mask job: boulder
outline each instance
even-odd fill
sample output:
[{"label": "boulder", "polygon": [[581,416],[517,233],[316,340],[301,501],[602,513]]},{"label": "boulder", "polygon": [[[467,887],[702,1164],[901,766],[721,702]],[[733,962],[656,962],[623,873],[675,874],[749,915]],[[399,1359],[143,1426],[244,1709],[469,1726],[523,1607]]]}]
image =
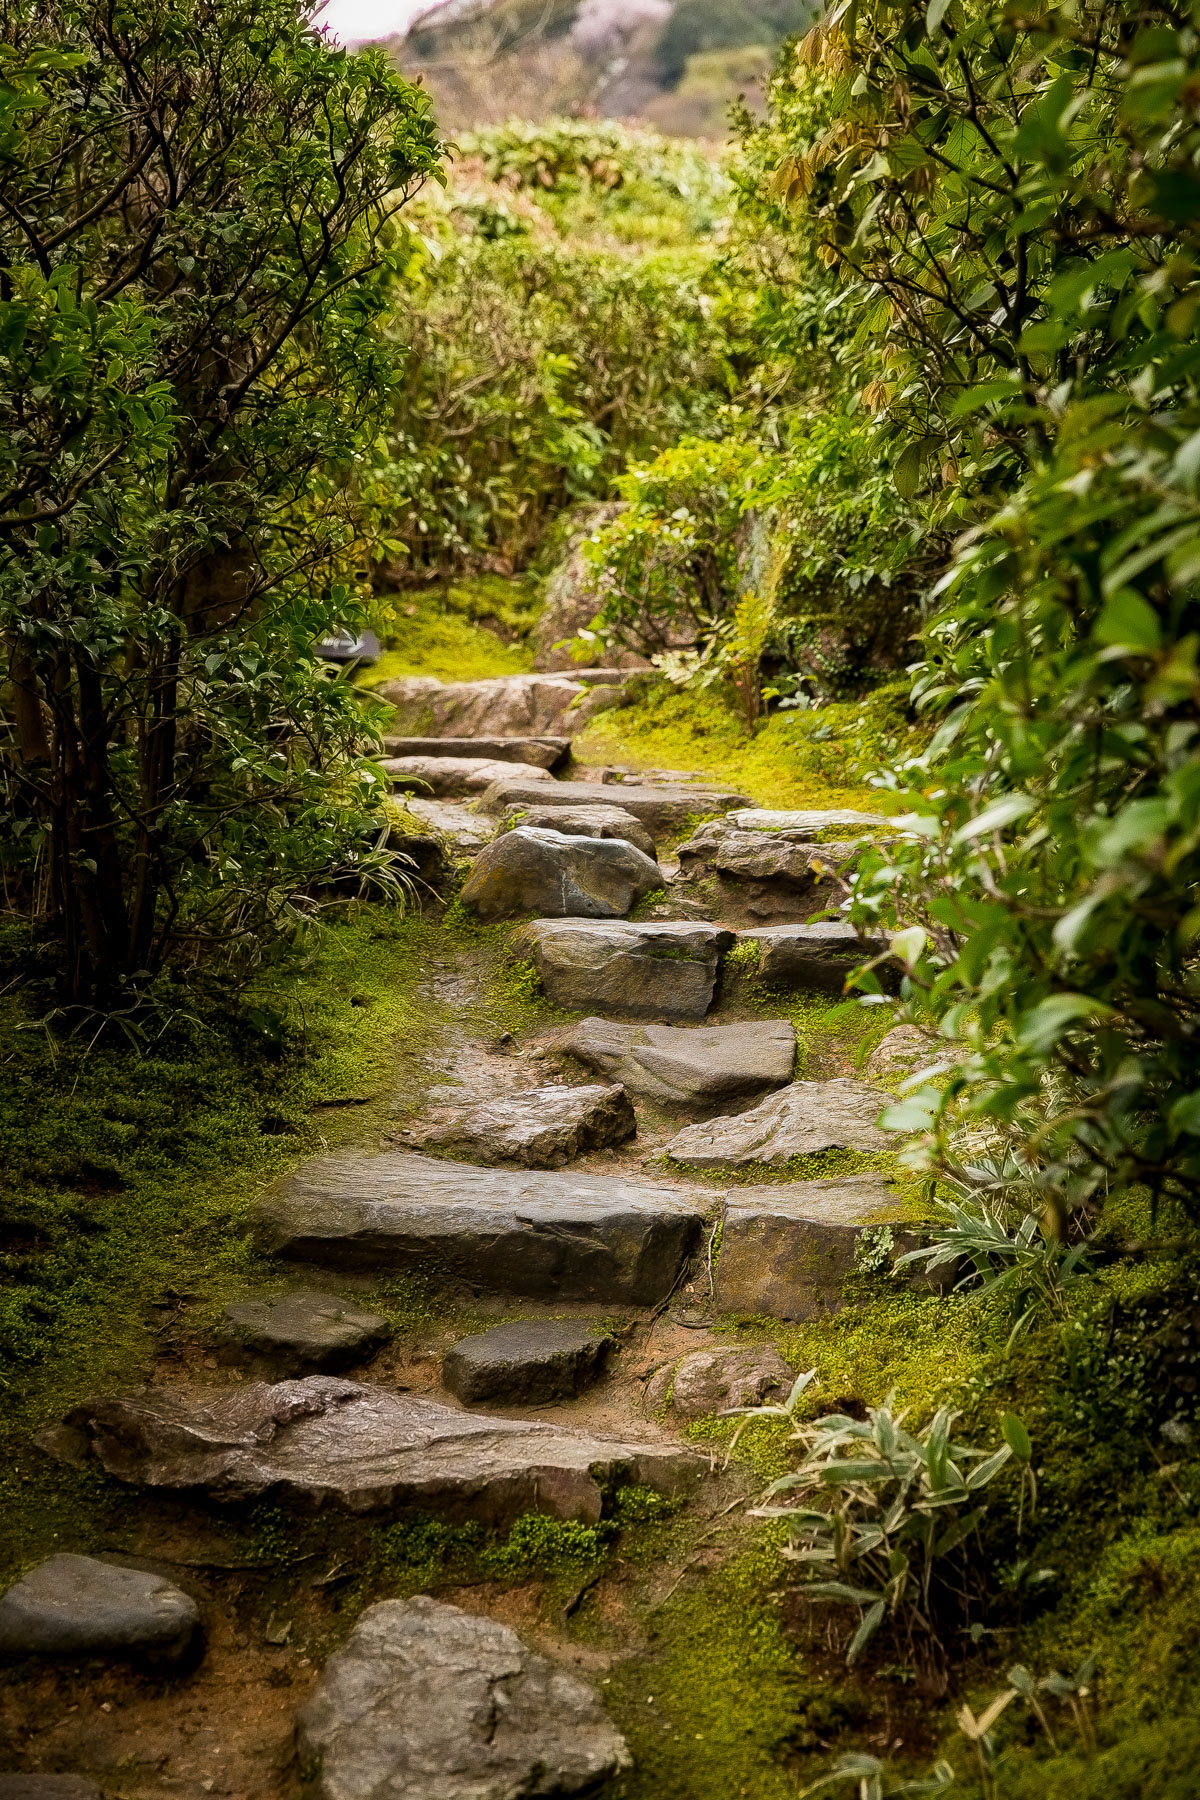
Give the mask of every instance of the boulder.
[{"label": "boulder", "polygon": [[444,1387],[467,1405],[490,1401],[508,1405],[541,1404],[575,1396],[601,1377],[614,1344],[609,1332],[590,1325],[567,1321],[533,1319],[506,1324],[461,1340],[444,1356],[442,1372]]},{"label": "boulder", "polygon": [[312,1509],[329,1506],[355,1514],[394,1514],[412,1509],[504,1529],[525,1511],[597,1522],[612,1492],[630,1482],[670,1494],[680,1491],[697,1473],[694,1458],[676,1447],[616,1442],[539,1423],[464,1413],[423,1397],[325,1375],[273,1384],[261,1382],[197,1392],[153,1387],[86,1401],[69,1413],[64,1428],[42,1436],[43,1447],[76,1460],[92,1460],[125,1484],[241,1507],[260,1500]]},{"label": "boulder", "polygon": [[87,1556],[60,1553],[42,1562],[9,1587],[0,1600],[0,1656],[24,1656],[131,1658],[156,1667],[175,1668],[190,1660],[201,1644],[201,1623],[196,1605],[187,1594],[159,1575],[115,1565]]},{"label": "boulder", "polygon": [[316,1371],[336,1372],[373,1355],[391,1338],[392,1328],[385,1319],[335,1295],[312,1290],[299,1290],[271,1300],[250,1300],[225,1306],[221,1336],[225,1345],[269,1366],[272,1371],[281,1375],[301,1375]]},{"label": "boulder", "polygon": [[677,850],[681,871],[689,879],[714,873],[736,883],[769,883],[794,895],[809,893],[836,873],[859,852],[860,845],[848,843],[814,844],[810,839],[789,831],[769,832],[736,829],[723,818],[702,824]]},{"label": "boulder", "polygon": [[270,1248],[281,1254],[326,1266],[358,1268],[380,1273],[421,1271],[465,1284],[471,1291],[618,1305],[653,1305],[667,1298],[698,1241],[712,1198],[703,1192],[657,1187],[617,1177],[550,1171],[489,1170],[403,1152],[376,1156],[343,1154],[313,1159],[281,1182],[259,1205],[256,1216]]},{"label": "boulder", "polygon": [[[757,976],[764,984],[777,988],[811,990],[841,995],[847,974],[887,949],[887,939],[859,935],[850,924],[829,920],[806,924],[791,924],[756,928],[738,933],[740,941],[758,948]],[[889,971],[883,967],[876,971],[883,981],[889,979]]]},{"label": "boulder", "polygon": [[541,917],[617,918],[627,914],[638,901],[661,886],[662,878],[657,863],[629,843],[619,839],[567,835],[560,831],[521,826],[502,834],[480,852],[460,896],[462,905],[484,920],[499,920],[534,913]]},{"label": "boulder", "polygon": [[734,1169],[753,1164],[784,1165],[794,1157],[835,1149],[878,1151],[894,1148],[895,1140],[877,1126],[879,1115],[891,1101],[891,1096],[853,1079],[839,1078],[829,1081],[797,1081],[747,1111],[690,1125],[678,1132],[665,1147],[669,1159],[695,1168]]},{"label": "boulder", "polygon": [[669,836],[693,820],[739,805],[745,797],[720,788],[695,788],[688,786],[607,784],[560,782],[550,789],[528,780],[528,770],[501,775],[485,790],[479,803],[483,811],[499,815],[512,805],[569,806],[588,803],[588,787],[599,788],[605,804],[616,804],[636,817],[657,840]]},{"label": "boulder", "polygon": [[826,831],[875,827],[889,823],[885,816],[846,809],[814,809],[774,810],[749,807],[730,814],[730,822],[738,829],[775,832],[782,831],[811,839],[814,834]]},{"label": "boulder", "polygon": [[[425,756],[407,755],[381,758],[379,765],[397,788],[413,788],[433,798],[448,798],[483,794],[500,776],[505,778],[514,765],[493,760],[444,756]],[[547,769],[523,764],[519,779],[528,784],[552,783],[554,778]]]},{"label": "boulder", "polygon": [[631,1765],[625,1742],[605,1715],[593,1687],[528,1647],[509,1626],[421,1594],[409,1600],[384,1600],[365,1609],[344,1647],[330,1658],[299,1717],[297,1739],[301,1762],[313,1767],[315,1800],[520,1800],[524,1797],[584,1795]]},{"label": "boulder", "polygon": [[744,1099],[790,1082],[794,1069],[796,1041],[794,1028],[789,1021],[750,1021],[725,1026],[681,1028],[667,1026],[623,1024],[600,1018],[587,1018],[561,1040],[558,1048],[640,1095],[673,1104],[713,1106]]},{"label": "boulder", "polygon": [[843,1282],[854,1271],[862,1233],[869,1228],[875,1241],[869,1246],[886,1262],[919,1244],[920,1234],[904,1227],[904,1207],[881,1174],[866,1173],[809,1182],[733,1189],[727,1200],[716,1272],[714,1304],[720,1312],[771,1316],[788,1320],[811,1320],[838,1309],[843,1303]]},{"label": "boulder", "polygon": [[465,804],[405,794],[404,809],[427,823],[448,845],[451,851],[462,856],[472,856],[496,835],[496,822]]},{"label": "boulder", "polygon": [[569,759],[570,739],[560,736],[502,738],[498,737],[405,737],[387,736],[383,742],[388,757],[450,757],[537,766],[547,770],[556,770]]},{"label": "boulder", "polygon": [[101,1790],[93,1781],[80,1775],[65,1773],[33,1772],[23,1773],[0,1773],[0,1800],[102,1800]]},{"label": "boulder", "polygon": [[678,1417],[688,1420],[716,1415],[732,1409],[780,1402],[786,1398],[794,1382],[794,1372],[770,1345],[751,1348],[715,1348],[695,1351],[659,1369],[648,1384],[643,1405],[646,1411],[656,1412],[668,1405]]},{"label": "boulder", "polygon": [[501,1096],[466,1108],[438,1107],[432,1116],[404,1128],[399,1135],[410,1148],[450,1150],[485,1165],[515,1163],[527,1168],[558,1168],[588,1152],[620,1143],[635,1135],[636,1119],[625,1089],[619,1085],[574,1087],[550,1085]]},{"label": "boulder", "polygon": [[538,920],[527,926],[513,939],[515,951],[527,950],[548,1000],[567,1009],[598,1010],[620,1017],[667,1021],[702,1021],[713,1000],[721,955],[733,944],[733,932],[705,923],[576,922],[563,920]]},{"label": "boulder", "polygon": [[444,683],[429,677],[406,677],[382,683],[373,691],[396,707],[395,731],[404,735],[526,737],[571,734],[576,727],[564,717],[573,704],[587,693],[587,686],[578,678],[556,674],[532,674],[492,678],[470,682]]},{"label": "boulder", "polygon": [[[621,839],[633,845],[651,859],[657,859],[656,843],[644,825],[629,812],[615,804],[586,802],[564,806],[536,803],[506,806],[501,828],[508,829],[521,825],[555,830],[569,835],[608,839]],[[574,784],[577,789],[585,784]]]}]

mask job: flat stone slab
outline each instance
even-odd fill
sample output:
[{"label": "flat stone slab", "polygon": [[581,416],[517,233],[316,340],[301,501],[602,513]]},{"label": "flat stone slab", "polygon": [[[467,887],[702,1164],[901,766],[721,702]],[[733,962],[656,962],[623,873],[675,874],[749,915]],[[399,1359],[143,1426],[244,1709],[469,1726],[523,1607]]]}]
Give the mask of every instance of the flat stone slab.
[{"label": "flat stone slab", "polygon": [[861,1234],[867,1227],[889,1236],[881,1242],[889,1260],[918,1244],[921,1234],[905,1228],[902,1204],[881,1174],[867,1173],[808,1182],[733,1189],[727,1197],[715,1283],[714,1304],[720,1312],[763,1315],[789,1320],[811,1320],[841,1308],[845,1279],[854,1271]]},{"label": "flat stone slab", "polygon": [[510,1627],[421,1594],[412,1599],[382,1601],[365,1610],[344,1647],[330,1658],[298,1720],[300,1761],[316,1766],[315,1800],[520,1800],[524,1797],[587,1795],[632,1764],[625,1742],[605,1714],[593,1687],[528,1647]]},{"label": "flat stone slab", "polygon": [[497,826],[494,820],[477,812],[470,806],[461,802],[431,799],[414,794],[404,794],[404,808],[421,819],[447,840],[454,851],[465,856],[471,856],[496,835]]},{"label": "flat stone slab", "polygon": [[725,819],[703,823],[677,850],[681,871],[690,879],[712,873],[735,883],[769,883],[797,895],[808,893],[835,874],[861,851],[862,844],[843,842],[816,845],[804,834],[782,830],[771,832],[736,829]]},{"label": "flat stone slab", "polygon": [[[467,795],[483,795],[496,782],[498,774],[506,777],[512,765],[493,760],[444,756],[409,756],[383,757],[378,764],[398,788],[412,788],[435,798],[452,798]],[[519,779],[529,786],[552,783],[554,778],[547,769],[524,765]]]},{"label": "flat stone slab", "polygon": [[174,1667],[190,1659],[200,1646],[201,1628],[197,1606],[187,1594],[159,1575],[110,1564],[88,1556],[61,1553],[42,1562],[14,1583],[0,1599],[0,1656],[22,1656],[131,1658],[157,1666]]},{"label": "flat stone slab", "polygon": [[22,1773],[0,1773],[0,1800],[102,1800],[101,1790],[96,1783],[80,1775],[65,1773],[33,1772]]},{"label": "flat stone slab", "polygon": [[579,723],[566,717],[573,704],[583,700],[589,690],[583,681],[565,674],[527,674],[448,684],[431,677],[404,677],[380,684],[373,691],[398,709],[395,724],[398,733],[445,736],[533,737],[571,734]]},{"label": "flat stone slab", "polygon": [[718,1348],[695,1351],[657,1370],[645,1390],[644,1409],[654,1413],[668,1406],[678,1417],[689,1420],[717,1415],[728,1410],[784,1401],[794,1382],[794,1373],[772,1346],[750,1348]]},{"label": "flat stone slab", "polygon": [[455,1110],[452,1106],[437,1108],[433,1116],[404,1128],[399,1135],[415,1149],[441,1148],[486,1165],[512,1163],[528,1168],[559,1168],[590,1151],[616,1145],[635,1135],[636,1119],[625,1089],[619,1085],[592,1085],[577,1087],[546,1085]]},{"label": "flat stone slab", "polygon": [[574,836],[623,839],[654,860],[657,856],[655,841],[642,822],[619,806],[600,801],[569,805],[533,803],[505,806],[501,827],[508,829],[520,825],[548,828]]},{"label": "flat stone slab", "polygon": [[[860,937],[851,925],[833,920],[812,923],[771,926],[739,932],[739,941],[759,947],[758,977],[769,986],[791,989],[804,989],[841,994],[847,973],[888,949],[885,938]],[[881,967],[877,972],[883,982],[889,972]]]},{"label": "flat stone slab", "polygon": [[793,1157],[834,1149],[876,1151],[894,1148],[895,1139],[879,1128],[876,1121],[893,1096],[852,1079],[841,1078],[820,1082],[797,1081],[748,1110],[730,1117],[720,1117],[684,1127],[666,1146],[666,1155],[673,1161],[697,1168],[733,1169],[753,1164],[784,1165]]},{"label": "flat stone slab", "polygon": [[393,1514],[414,1509],[503,1528],[528,1511],[596,1522],[614,1491],[631,1482],[671,1494],[682,1490],[697,1474],[696,1458],[678,1447],[612,1441],[537,1423],[463,1412],[418,1396],[325,1375],[191,1393],[155,1387],[86,1401],[67,1415],[66,1425],[42,1436],[43,1447],[100,1464],[111,1476],[130,1485],[236,1506],[261,1500],[312,1509],[328,1506],[356,1514]]},{"label": "flat stone slab", "polygon": [[942,1061],[947,1064],[953,1060],[954,1051],[949,1044],[909,1024],[901,1024],[889,1031],[871,1053],[866,1062],[866,1071],[870,1076],[904,1077]]},{"label": "flat stone slab", "polygon": [[444,1386],[464,1403],[541,1404],[577,1395],[601,1377],[614,1344],[609,1333],[593,1326],[567,1321],[533,1319],[506,1324],[463,1339],[445,1354],[442,1373]]},{"label": "flat stone slab", "polygon": [[807,836],[824,831],[878,826],[889,823],[886,816],[847,809],[806,809],[776,810],[748,807],[730,814],[730,822],[739,829],[759,831],[783,831]]},{"label": "flat stone slab", "polygon": [[221,1336],[224,1342],[270,1364],[276,1374],[287,1375],[340,1371],[375,1354],[391,1337],[392,1329],[387,1320],[337,1296],[314,1290],[301,1290],[268,1300],[252,1300],[230,1304],[224,1310]]},{"label": "flat stone slab", "polygon": [[753,1095],[790,1082],[794,1070],[796,1041],[794,1028],[788,1020],[752,1021],[724,1026],[680,1028],[668,1026],[624,1024],[600,1018],[587,1018],[560,1041],[560,1049],[640,1095],[675,1104],[714,1105]]},{"label": "flat stone slab", "polygon": [[552,1171],[495,1170],[399,1152],[375,1156],[346,1154],[312,1159],[283,1181],[259,1204],[256,1216],[269,1247],[281,1254],[326,1266],[427,1273],[462,1283],[479,1292],[614,1304],[655,1305],[671,1292],[701,1233],[712,1199],[704,1192],[655,1187],[619,1177]]},{"label": "flat stone slab", "polygon": [[521,737],[389,737],[384,740],[385,751],[391,757],[428,756],[453,757],[532,765],[554,771],[569,758],[571,739],[561,736]]},{"label": "flat stone slab", "polygon": [[641,821],[656,839],[678,830],[690,820],[712,813],[722,813],[743,803],[746,796],[724,789],[660,785],[635,786],[628,783],[607,787],[600,783],[560,782],[553,791],[528,780],[528,770],[513,774],[505,771],[485,790],[479,803],[484,811],[499,814],[512,804],[577,805],[589,785],[598,788],[608,803],[616,803]]},{"label": "flat stone slab", "polygon": [[514,950],[528,949],[548,1000],[565,1008],[602,1011],[605,1015],[668,1022],[698,1022],[704,1018],[713,1000],[721,957],[732,945],[734,932],[705,923],[593,922],[538,920],[523,928],[514,941]]},{"label": "flat stone slab", "polygon": [[459,897],[464,907],[487,921],[518,917],[533,912],[540,917],[621,918],[639,901],[662,885],[662,877],[656,862],[622,839],[567,835],[556,830],[522,826],[504,833],[480,851]]}]

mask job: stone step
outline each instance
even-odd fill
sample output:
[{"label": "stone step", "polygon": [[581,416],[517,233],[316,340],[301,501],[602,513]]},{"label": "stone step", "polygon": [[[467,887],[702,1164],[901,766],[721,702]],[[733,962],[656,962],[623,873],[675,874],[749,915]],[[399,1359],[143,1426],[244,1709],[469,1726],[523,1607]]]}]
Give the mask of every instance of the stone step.
[{"label": "stone step", "polygon": [[[756,927],[738,932],[739,942],[756,946],[759,954],[755,973],[765,985],[782,989],[809,990],[842,995],[847,974],[865,962],[886,953],[889,941],[884,937],[860,936],[850,924],[829,920],[812,923]],[[875,971],[883,987],[898,986],[898,971],[883,964]]]},{"label": "stone step", "polygon": [[712,1004],[721,958],[734,942],[734,932],[707,923],[603,922],[541,919],[519,929],[511,942],[514,955],[529,955],[548,1000],[569,1009],[598,1010],[615,1017],[672,1023],[702,1021]]},{"label": "stone step", "polygon": [[367,1269],[375,1273],[422,1272],[463,1283],[476,1292],[642,1306],[654,1305],[669,1295],[701,1237],[704,1221],[717,1200],[703,1191],[654,1187],[624,1178],[553,1171],[500,1171],[395,1151],[377,1156],[342,1154],[312,1159],[280,1183],[257,1206],[256,1219],[267,1246],[277,1254],[326,1267]]},{"label": "stone step", "polygon": [[697,1457],[677,1446],[613,1441],[538,1423],[460,1411],[425,1398],[324,1374],[297,1380],[191,1392],[157,1387],[87,1400],[38,1440],[43,1449],[75,1463],[92,1461],[127,1485],[233,1506],[263,1500],[310,1509],[332,1506],[358,1515],[432,1510],[455,1521],[474,1520],[502,1530],[531,1510],[564,1519],[598,1520],[618,1488],[631,1483],[669,1494],[682,1492],[702,1473]]},{"label": "stone step", "polygon": [[331,1656],[300,1715],[297,1734],[300,1760],[312,1773],[314,1800],[519,1800],[519,1796],[592,1794],[632,1764],[625,1742],[604,1712],[595,1690],[574,1672],[557,1667],[499,1620],[470,1614],[449,1603],[422,1594],[411,1599],[381,1601],[364,1610],[344,1647]]},{"label": "stone step", "polygon": [[[882,1174],[865,1173],[808,1182],[731,1189],[727,1197],[715,1276],[714,1307],[721,1313],[764,1315],[785,1320],[815,1320],[845,1305],[845,1282],[855,1269],[864,1230],[877,1235],[871,1247],[885,1266],[905,1251],[917,1247],[925,1237]],[[952,1286],[955,1274],[914,1277],[914,1285],[937,1288]]]},{"label": "stone step", "polygon": [[562,736],[520,737],[409,737],[389,736],[384,738],[384,747],[390,757],[429,756],[452,757],[532,765],[555,771],[566,762],[570,755],[571,739]]},{"label": "stone step", "polygon": [[443,1357],[442,1385],[465,1404],[539,1405],[575,1396],[601,1378],[614,1346],[612,1336],[601,1327],[571,1321],[532,1319],[501,1325],[458,1341]]},{"label": "stone step", "polygon": [[890,823],[885,816],[848,809],[801,809],[773,810],[749,806],[730,814],[730,821],[737,829],[771,832],[784,832],[811,839],[815,833],[846,828],[868,828]]},{"label": "stone step", "polygon": [[411,676],[383,682],[373,692],[396,707],[396,734],[506,738],[572,735],[585,726],[592,711],[587,698],[595,690],[597,703],[611,703],[610,683],[619,684],[627,678],[621,671],[588,670],[562,674],[525,674],[448,684],[431,677]]},{"label": "stone step", "polygon": [[479,849],[496,835],[497,825],[495,820],[474,810],[471,806],[459,802],[426,798],[418,794],[406,792],[404,796],[405,809],[426,823],[436,833],[447,840],[451,850],[460,856],[473,857]]},{"label": "stone step", "polygon": [[714,873],[730,881],[774,883],[794,894],[806,894],[829,879],[860,852],[863,841],[814,844],[809,836],[786,831],[770,832],[736,828],[725,818],[704,822],[676,851],[682,873],[693,880]]},{"label": "stone step", "polygon": [[[468,795],[483,795],[494,785],[498,777],[506,778],[514,765],[494,760],[452,756],[409,755],[383,757],[378,765],[388,775],[396,789],[411,789],[434,798],[453,798]],[[555,779],[547,769],[524,764],[518,779],[532,788],[553,784]]]},{"label": "stone step", "polygon": [[583,1154],[622,1143],[635,1135],[637,1121],[624,1088],[618,1085],[548,1085],[472,1103],[442,1105],[396,1134],[413,1150],[440,1149],[487,1166],[509,1163],[535,1169],[560,1168]]},{"label": "stone step", "polygon": [[657,863],[624,839],[566,835],[563,831],[522,825],[502,834],[478,853],[469,877],[460,894],[461,904],[485,922],[527,916],[612,919],[625,916],[639,901],[662,886],[662,876]]},{"label": "stone step", "polygon": [[339,1372],[374,1355],[393,1335],[388,1320],[336,1295],[306,1289],[267,1299],[231,1303],[225,1307],[219,1334],[220,1348],[226,1359],[264,1365],[264,1371],[277,1376],[299,1376],[315,1372]]},{"label": "stone step", "polygon": [[657,849],[654,839],[643,823],[617,804],[609,804],[607,800],[567,806],[541,802],[509,805],[505,807],[501,822],[502,830],[524,825],[550,829],[576,836],[588,836],[601,839],[616,838],[630,843],[656,861]]},{"label": "stone step", "polygon": [[794,1071],[796,1041],[794,1028],[789,1021],[751,1021],[716,1027],[680,1027],[626,1024],[596,1017],[584,1020],[559,1041],[559,1049],[639,1095],[674,1104],[713,1107],[748,1098],[790,1082]]},{"label": "stone step", "polygon": [[529,779],[529,770],[503,772],[484,790],[479,804],[484,811],[501,815],[509,805],[574,806],[593,804],[617,805],[637,818],[657,840],[683,828],[688,822],[710,813],[721,813],[744,802],[745,796],[723,788],[615,785],[599,783],[560,782],[551,790]]},{"label": "stone step", "polygon": [[177,1669],[196,1660],[202,1645],[201,1621],[195,1601],[162,1576],[81,1555],[58,1553],[29,1570],[0,1597],[0,1657],[33,1656],[79,1659],[95,1657],[127,1659],[160,1669]]},{"label": "stone step", "polygon": [[757,1163],[783,1167],[793,1157],[839,1148],[871,1152],[894,1149],[896,1139],[878,1127],[877,1120],[893,1096],[852,1079],[840,1078],[819,1082],[798,1080],[746,1111],[685,1126],[665,1147],[669,1160],[694,1168],[733,1170]]}]

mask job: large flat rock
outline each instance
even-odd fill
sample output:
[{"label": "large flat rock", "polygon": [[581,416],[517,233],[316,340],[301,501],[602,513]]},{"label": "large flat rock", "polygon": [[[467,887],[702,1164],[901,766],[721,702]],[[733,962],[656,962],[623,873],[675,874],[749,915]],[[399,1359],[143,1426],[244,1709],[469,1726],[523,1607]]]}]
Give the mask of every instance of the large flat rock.
[{"label": "large flat rock", "polygon": [[626,1024],[595,1017],[584,1020],[559,1042],[562,1050],[640,1095],[675,1104],[713,1106],[755,1095],[790,1082],[794,1068],[796,1041],[794,1028],[789,1021],[752,1021],[724,1026],[679,1028],[667,1026]]},{"label": "large flat rock", "polygon": [[776,810],[747,807],[730,814],[730,822],[739,829],[775,832],[782,831],[809,838],[814,834],[835,830],[867,828],[887,824],[888,820],[882,815],[846,809],[802,809]]},{"label": "large flat rock", "polygon": [[32,1568],[0,1597],[0,1656],[21,1656],[130,1658],[159,1667],[175,1667],[188,1660],[199,1647],[201,1626],[195,1601],[162,1576],[74,1554],[58,1554]]},{"label": "large flat rock", "polygon": [[614,1176],[584,1176],[568,1172],[492,1170],[402,1152],[376,1156],[345,1154],[312,1159],[280,1184],[258,1205],[257,1218],[269,1246],[280,1254],[323,1265],[386,1272],[419,1270],[462,1283],[479,1292],[650,1306],[668,1296],[700,1235],[711,1197],[695,1191],[660,1188]]},{"label": "large flat rock", "polygon": [[314,1372],[338,1372],[375,1354],[391,1338],[392,1330],[386,1319],[336,1295],[307,1289],[264,1300],[249,1300],[226,1305],[220,1335],[225,1348],[253,1362],[261,1361],[276,1375],[298,1376]]},{"label": "large flat rock", "polygon": [[503,1800],[593,1794],[603,1782],[631,1766],[629,1753],[591,1686],[528,1647],[509,1626],[421,1594],[409,1600],[380,1601],[363,1612],[345,1646],[330,1658],[298,1721],[298,1748],[302,1762],[313,1767],[315,1800]]},{"label": "large flat rock", "polygon": [[[493,760],[450,756],[408,755],[381,758],[379,765],[397,788],[409,788],[434,798],[449,798],[484,794],[501,775],[505,777],[513,765]],[[520,777],[522,782],[531,786],[553,783],[554,779],[548,769],[523,765]]]},{"label": "large flat rock", "polygon": [[[505,806],[502,822],[503,828],[525,825],[552,829],[568,835],[620,839],[632,844],[654,860],[657,856],[655,841],[644,825],[629,812],[615,804],[589,801],[583,804],[565,805],[533,803]],[[582,788],[586,784],[573,784]]]},{"label": "large flat rock", "polygon": [[733,932],[706,923],[590,922],[539,920],[523,928],[514,941],[514,950],[527,949],[548,999],[565,1008],[600,1011],[617,1017],[668,1022],[698,1022],[704,1018],[713,1000],[721,958],[734,940]]},{"label": "large flat rock", "polygon": [[820,1317],[841,1308],[845,1281],[855,1269],[862,1232],[871,1229],[880,1258],[886,1262],[918,1244],[920,1234],[905,1228],[905,1209],[882,1175],[867,1173],[808,1182],[731,1190],[727,1200],[715,1281],[714,1304],[719,1311],[805,1321]]},{"label": "large flat rock", "polygon": [[[766,985],[783,989],[811,990],[836,994],[842,994],[847,974],[887,949],[887,941],[880,937],[860,937],[851,925],[830,919],[809,924],[790,924],[756,928],[739,932],[739,941],[758,947],[757,975]],[[876,972],[884,979],[888,972],[882,968]]]},{"label": "large flat rock", "polygon": [[75,1459],[93,1460],[125,1484],[233,1506],[259,1501],[310,1508],[329,1506],[357,1514],[434,1511],[445,1517],[505,1527],[526,1511],[596,1522],[613,1492],[629,1482],[674,1494],[698,1473],[694,1457],[675,1447],[612,1441],[541,1424],[466,1413],[415,1395],[326,1375],[195,1392],[153,1388],[87,1400],[69,1414],[64,1425],[43,1436],[43,1447]]},{"label": "large flat rock", "polygon": [[706,815],[723,812],[742,803],[745,797],[724,788],[658,785],[637,786],[627,783],[606,787],[601,783],[560,782],[551,790],[528,780],[528,771],[503,772],[484,792],[479,803],[484,811],[500,814],[510,805],[576,805],[587,802],[587,789],[592,786],[608,805],[615,803],[641,821],[657,840]]},{"label": "large flat rock", "polygon": [[511,1163],[528,1168],[560,1168],[583,1154],[622,1143],[636,1133],[636,1119],[625,1089],[619,1085],[547,1085],[456,1108],[451,1104],[437,1107],[432,1115],[404,1128],[400,1135],[413,1149],[440,1148],[488,1166]]},{"label": "large flat rock", "polygon": [[452,757],[532,765],[553,771],[566,762],[570,753],[570,738],[561,736],[525,737],[405,737],[389,736],[384,739],[385,752],[391,757]]},{"label": "large flat rock", "polygon": [[535,913],[541,917],[618,919],[628,913],[638,901],[661,886],[662,877],[656,862],[623,839],[568,835],[560,831],[522,825],[499,836],[478,854],[460,896],[463,906],[487,922]]},{"label": "large flat rock", "polygon": [[754,1164],[784,1165],[794,1157],[835,1149],[878,1151],[893,1148],[895,1140],[877,1126],[878,1116],[893,1098],[887,1093],[846,1077],[821,1082],[799,1081],[733,1117],[719,1117],[684,1127],[666,1146],[666,1155],[673,1161],[696,1168],[734,1169]]},{"label": "large flat rock", "polygon": [[504,1324],[460,1340],[443,1357],[443,1386],[466,1404],[495,1403],[511,1405],[543,1404],[577,1395],[601,1377],[613,1347],[613,1339],[605,1329],[574,1321],[531,1319]]},{"label": "large flat rock", "polygon": [[492,678],[470,682],[444,683],[430,677],[405,677],[382,683],[373,691],[396,707],[395,729],[398,734],[503,738],[571,735],[578,726],[565,718],[570,708],[589,692],[584,682],[565,674],[536,674]]}]

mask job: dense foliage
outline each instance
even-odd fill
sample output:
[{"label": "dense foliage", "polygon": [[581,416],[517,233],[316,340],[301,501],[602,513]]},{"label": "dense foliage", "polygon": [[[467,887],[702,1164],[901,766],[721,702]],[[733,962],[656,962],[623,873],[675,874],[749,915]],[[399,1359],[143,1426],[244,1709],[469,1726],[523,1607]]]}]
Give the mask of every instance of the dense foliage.
[{"label": "dense foliage", "polygon": [[344,763],[363,718],[347,689],[322,677],[311,656],[314,639],[360,615],[361,508],[353,470],[375,438],[393,381],[380,321],[393,215],[437,161],[428,103],[379,57],[332,52],[285,0],[193,0],[128,7],[90,0],[4,7],[0,84],[0,630],[7,683],[1,765],[9,812],[5,854],[20,905],[48,916],[63,942],[66,988],[81,999],[155,969],[173,947],[256,941],[317,876],[370,867],[371,790]]}]

